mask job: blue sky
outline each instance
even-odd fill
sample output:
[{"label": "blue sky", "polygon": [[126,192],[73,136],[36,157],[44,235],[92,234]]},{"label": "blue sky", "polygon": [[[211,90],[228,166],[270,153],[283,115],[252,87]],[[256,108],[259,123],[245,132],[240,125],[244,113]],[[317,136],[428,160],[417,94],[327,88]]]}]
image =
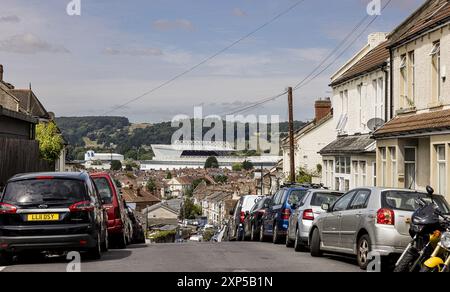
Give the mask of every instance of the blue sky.
[{"label": "blue sky", "polygon": [[[82,0],[82,16],[70,16],[66,15],[67,0],[11,0],[3,0],[0,15],[0,63],[5,66],[5,79],[19,87],[27,87],[29,82],[48,109],[60,116],[100,115],[114,107],[138,96],[192,66],[238,39],[293,4],[295,0],[132,0],[128,1],[110,0]],[[306,0],[300,6],[240,44],[177,81],[113,113],[126,116],[136,122],[154,122],[171,119],[178,114],[193,114],[193,106],[203,104],[206,114],[222,113],[276,94],[301,80],[350,30],[365,14],[368,0]],[[295,95],[295,113],[298,120],[312,119],[314,99],[329,96],[328,82],[331,74],[366,43],[368,33],[379,31],[389,32],[421,4],[424,0],[394,0],[373,25],[334,66]],[[253,113],[266,114],[279,114],[283,120],[287,112],[285,100],[281,99],[257,109]]]}]

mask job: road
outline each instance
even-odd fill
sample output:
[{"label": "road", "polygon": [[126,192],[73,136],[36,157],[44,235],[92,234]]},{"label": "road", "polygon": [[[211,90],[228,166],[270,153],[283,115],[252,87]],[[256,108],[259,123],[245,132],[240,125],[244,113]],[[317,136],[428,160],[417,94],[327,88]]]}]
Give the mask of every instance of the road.
[{"label": "road", "polygon": [[[81,272],[359,272],[360,270],[353,259],[335,256],[330,256],[322,258],[313,258],[307,253],[297,253],[283,245],[273,245],[269,243],[237,242],[226,242],[222,243],[192,243],[145,245],[136,245],[124,250],[112,250],[103,256],[101,261],[82,261]],[[48,258],[39,260],[18,261],[15,265],[4,268],[0,267],[1,272],[57,272],[66,271],[67,261],[63,258]]]}]

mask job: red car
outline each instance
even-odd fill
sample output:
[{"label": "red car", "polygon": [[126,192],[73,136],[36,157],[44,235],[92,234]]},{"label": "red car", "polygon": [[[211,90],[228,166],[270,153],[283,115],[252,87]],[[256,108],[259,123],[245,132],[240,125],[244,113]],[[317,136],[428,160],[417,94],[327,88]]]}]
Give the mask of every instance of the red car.
[{"label": "red car", "polygon": [[124,204],[119,191],[111,176],[107,173],[96,173],[91,175],[94,182],[104,203],[108,216],[108,227],[109,241],[114,245],[121,249],[125,248],[130,241],[129,234],[130,234],[128,225],[127,214]]}]

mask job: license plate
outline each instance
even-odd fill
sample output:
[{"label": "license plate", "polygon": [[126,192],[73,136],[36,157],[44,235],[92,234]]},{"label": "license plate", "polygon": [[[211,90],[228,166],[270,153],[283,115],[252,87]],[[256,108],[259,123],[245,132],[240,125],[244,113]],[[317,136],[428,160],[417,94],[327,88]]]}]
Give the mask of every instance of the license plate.
[{"label": "license plate", "polygon": [[59,214],[28,214],[27,217],[27,221],[59,221],[60,219],[60,218]]}]

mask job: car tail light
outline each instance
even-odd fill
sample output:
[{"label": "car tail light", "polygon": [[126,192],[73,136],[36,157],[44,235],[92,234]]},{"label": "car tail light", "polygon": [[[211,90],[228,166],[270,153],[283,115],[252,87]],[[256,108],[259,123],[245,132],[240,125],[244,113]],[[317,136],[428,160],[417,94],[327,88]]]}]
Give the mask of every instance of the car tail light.
[{"label": "car tail light", "polygon": [[69,210],[72,212],[89,212],[94,210],[95,208],[95,206],[89,201],[83,201],[74,204],[69,207]]},{"label": "car tail light", "polygon": [[245,212],[241,212],[240,215],[240,222],[243,223],[244,223],[245,219]]},{"label": "car tail light", "polygon": [[385,209],[380,209],[377,213],[377,224],[388,225],[395,225],[395,215],[393,210],[384,208]]},{"label": "car tail light", "polygon": [[289,220],[291,214],[291,210],[287,208],[283,210],[282,215],[282,220]]},{"label": "car tail light", "polygon": [[0,214],[15,214],[17,212],[17,208],[16,206],[4,203],[0,203]]},{"label": "car tail light", "polygon": [[303,220],[308,220],[313,221],[314,219],[314,213],[312,209],[308,209],[303,212]]}]

